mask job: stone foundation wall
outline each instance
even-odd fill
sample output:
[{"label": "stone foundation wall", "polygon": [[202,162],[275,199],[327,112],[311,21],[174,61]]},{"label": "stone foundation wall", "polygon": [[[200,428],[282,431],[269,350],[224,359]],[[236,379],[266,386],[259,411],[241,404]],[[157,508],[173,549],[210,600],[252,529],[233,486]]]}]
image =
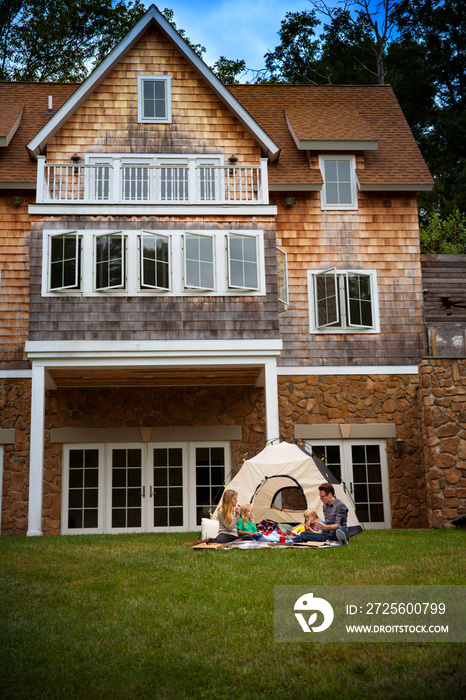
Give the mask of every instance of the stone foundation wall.
[{"label": "stone foundation wall", "polygon": [[387,439],[387,453],[392,522],[394,528],[418,528],[427,526],[424,472],[422,464],[420,414],[417,401],[418,389],[418,377],[413,375],[297,376],[279,377],[279,396],[280,418],[283,436],[292,440],[295,424],[333,424],[344,423],[361,424],[390,423],[396,425],[396,437],[401,440],[402,450],[400,454],[394,451],[394,439]]},{"label": "stone foundation wall", "polygon": [[429,527],[448,527],[457,516],[466,514],[466,359],[428,358],[421,361],[419,368],[420,384],[420,404],[422,412],[422,425],[423,465],[426,477],[426,498]]},{"label": "stone foundation wall", "polygon": [[31,381],[27,379],[2,379],[0,383],[0,414],[1,418],[0,427],[4,429],[14,429],[16,442],[4,445],[3,484],[3,499],[0,505],[1,517],[1,536],[25,535],[27,531],[27,522],[29,491],[30,413],[31,389]]},{"label": "stone foundation wall", "polygon": [[235,474],[247,453],[255,453],[265,446],[265,411],[263,390],[250,387],[173,387],[145,389],[132,387],[124,388],[59,390],[47,393],[46,408],[44,466],[44,499],[43,526],[45,534],[59,534],[61,522],[61,494],[62,484],[61,445],[50,443],[50,432],[52,428],[76,427],[83,428],[129,427],[150,426],[156,427],[173,426],[211,426],[242,425],[242,442],[231,442],[232,470]]}]

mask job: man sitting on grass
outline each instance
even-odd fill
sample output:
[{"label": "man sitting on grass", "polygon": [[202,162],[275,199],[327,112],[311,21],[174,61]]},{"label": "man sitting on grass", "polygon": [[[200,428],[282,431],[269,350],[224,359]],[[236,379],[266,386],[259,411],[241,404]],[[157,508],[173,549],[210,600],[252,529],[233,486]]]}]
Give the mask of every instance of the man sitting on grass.
[{"label": "man sitting on grass", "polygon": [[315,522],[316,532],[302,532],[299,536],[302,541],[316,541],[320,542],[331,541],[338,541],[343,545],[348,545],[347,515],[348,510],[345,504],[340,500],[336,498],[333,485],[328,483],[323,483],[319,488],[319,492],[320,498],[323,504],[323,511],[325,523]]}]

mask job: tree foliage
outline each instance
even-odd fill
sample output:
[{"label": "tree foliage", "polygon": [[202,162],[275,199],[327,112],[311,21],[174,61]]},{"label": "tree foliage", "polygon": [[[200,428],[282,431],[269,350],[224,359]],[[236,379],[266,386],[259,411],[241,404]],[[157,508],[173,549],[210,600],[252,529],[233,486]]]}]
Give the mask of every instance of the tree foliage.
[{"label": "tree foliage", "polygon": [[0,6],[0,78],[4,80],[57,81],[78,81],[84,79],[92,69],[130,29],[146,10],[141,0],[119,1],[113,4],[111,0],[3,0]]},{"label": "tree foliage", "polygon": [[466,254],[466,214],[454,209],[446,218],[442,219],[438,212],[433,212],[426,224],[420,228],[421,253],[440,254]]}]

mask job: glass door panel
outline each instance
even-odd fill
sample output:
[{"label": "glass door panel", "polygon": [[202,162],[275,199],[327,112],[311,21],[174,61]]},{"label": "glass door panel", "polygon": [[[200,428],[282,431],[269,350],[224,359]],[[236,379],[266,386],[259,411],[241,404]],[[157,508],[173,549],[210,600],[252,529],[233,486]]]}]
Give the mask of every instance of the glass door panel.
[{"label": "glass door panel", "polygon": [[337,479],[345,485],[349,498],[354,501],[357,518],[367,527],[390,527],[391,517],[388,483],[388,475],[384,445],[384,441],[375,442],[353,441],[336,441],[332,443],[319,442],[311,442],[311,447],[315,456],[325,461],[326,465]]},{"label": "glass door panel", "polygon": [[378,445],[351,445],[352,457],[354,492],[354,498],[356,506],[356,513],[361,521],[374,523],[384,521],[384,511],[382,477],[380,450]]},{"label": "glass door panel", "polygon": [[209,517],[209,513],[213,513],[218,503],[223,492],[223,486],[225,478],[225,449],[222,447],[207,447],[202,446],[195,449],[196,483],[196,525],[200,526],[202,518]]},{"label": "glass door panel", "polygon": [[99,481],[99,449],[69,449],[68,495],[68,530],[83,529],[98,529]]},{"label": "glass door panel", "polygon": [[139,529],[142,525],[142,496],[144,488],[142,484],[142,450],[138,448],[114,448],[111,452],[111,529]]},{"label": "glass door panel", "polygon": [[179,447],[158,447],[153,449],[153,519],[151,525],[155,528],[174,527],[181,528],[184,524],[184,514],[183,507],[184,503],[183,456],[183,449]]}]

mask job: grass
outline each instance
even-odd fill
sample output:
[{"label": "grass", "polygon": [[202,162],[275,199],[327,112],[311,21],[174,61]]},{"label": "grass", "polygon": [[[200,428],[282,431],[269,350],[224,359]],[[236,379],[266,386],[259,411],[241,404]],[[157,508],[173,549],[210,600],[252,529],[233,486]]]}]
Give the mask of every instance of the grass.
[{"label": "grass", "polygon": [[197,551],[181,546],[193,534],[88,536],[0,539],[0,696],[2,700],[135,698],[318,698],[326,694],[331,698],[447,698],[464,696],[464,645],[443,643],[352,643],[338,644],[308,643],[284,644],[273,642],[273,587],[277,584],[370,584],[439,585],[464,584],[464,555],[465,533],[451,530],[397,531],[369,531],[353,539],[349,547],[320,550]]}]

